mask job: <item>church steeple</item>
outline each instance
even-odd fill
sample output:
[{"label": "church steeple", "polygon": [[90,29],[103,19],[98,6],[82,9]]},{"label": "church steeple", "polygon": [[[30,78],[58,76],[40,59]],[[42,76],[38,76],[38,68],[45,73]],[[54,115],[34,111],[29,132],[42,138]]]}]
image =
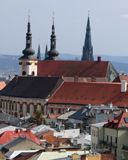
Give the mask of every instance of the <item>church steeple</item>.
[{"label": "church steeple", "polygon": [[59,53],[56,49],[56,40],[55,29],[54,20],[54,16],[53,18],[52,31],[50,42],[50,49],[47,53],[48,56],[47,57],[45,60],[56,60],[58,55],[59,55]]},{"label": "church steeple", "polygon": [[93,61],[94,60],[93,53],[93,48],[91,40],[91,34],[90,19],[88,15],[87,25],[86,29],[86,33],[85,40],[83,48],[83,54],[81,60],[82,60],[85,61],[83,60],[88,61]]},{"label": "church steeple", "polygon": [[41,60],[41,54],[40,49],[40,45],[38,45],[38,46],[37,59],[40,60]]},{"label": "church steeple", "polygon": [[26,58],[29,58],[35,54],[35,52],[32,48],[32,37],[31,28],[30,19],[30,15],[28,18],[27,30],[26,37],[26,47],[23,51],[23,55],[25,55],[22,57]]},{"label": "church steeple", "polygon": [[27,29],[26,38],[26,46],[24,50],[22,52],[23,54],[24,55],[19,58],[19,63],[20,75],[23,76],[37,76],[37,62],[38,62],[36,57],[34,56],[35,52],[32,48],[32,35],[31,31],[30,16],[28,19]]}]

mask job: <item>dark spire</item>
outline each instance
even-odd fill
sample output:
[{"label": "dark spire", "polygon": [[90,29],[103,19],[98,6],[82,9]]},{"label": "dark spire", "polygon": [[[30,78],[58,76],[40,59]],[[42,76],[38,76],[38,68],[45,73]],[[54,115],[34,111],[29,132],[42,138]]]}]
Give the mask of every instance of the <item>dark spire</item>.
[{"label": "dark spire", "polygon": [[28,22],[27,27],[26,40],[26,47],[23,51],[23,55],[25,55],[21,57],[24,58],[29,59],[31,57],[32,59],[32,57],[35,53],[35,52],[32,48],[32,38],[31,27],[30,20],[30,16],[28,16]]},{"label": "dark spire", "polygon": [[44,59],[46,60],[48,57],[48,48],[46,43],[45,54]]},{"label": "dark spire", "polygon": [[86,33],[85,40],[83,48],[83,54],[81,60],[89,61],[93,61],[94,60],[93,55],[93,48],[91,40],[91,34],[90,19],[88,15],[87,25],[86,29]]},{"label": "dark spire", "polygon": [[41,54],[40,49],[40,45],[38,45],[38,46],[37,59],[40,60],[41,60]]},{"label": "dark spire", "polygon": [[47,52],[48,56],[46,60],[55,60],[59,54],[57,50],[56,49],[56,40],[55,29],[54,20],[54,16],[53,18],[52,31],[50,42],[50,51]]}]

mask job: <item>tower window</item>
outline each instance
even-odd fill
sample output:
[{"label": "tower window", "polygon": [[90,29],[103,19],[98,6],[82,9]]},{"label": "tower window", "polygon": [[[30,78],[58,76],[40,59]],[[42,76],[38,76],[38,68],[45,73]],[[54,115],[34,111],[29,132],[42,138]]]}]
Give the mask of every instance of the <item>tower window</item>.
[{"label": "tower window", "polygon": [[31,65],[33,63],[27,62],[27,65]]},{"label": "tower window", "polygon": [[33,70],[32,73],[33,77],[35,74],[35,72]]},{"label": "tower window", "polygon": [[24,72],[23,70],[22,75],[25,76],[26,74],[25,70]]},{"label": "tower window", "polygon": [[19,65],[22,65],[22,62],[19,62]]}]

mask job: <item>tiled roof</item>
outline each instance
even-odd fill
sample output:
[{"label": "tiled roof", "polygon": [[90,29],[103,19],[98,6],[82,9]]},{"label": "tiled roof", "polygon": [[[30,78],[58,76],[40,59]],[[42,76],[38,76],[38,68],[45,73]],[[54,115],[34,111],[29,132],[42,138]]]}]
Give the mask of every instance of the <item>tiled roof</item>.
[{"label": "tiled roof", "polygon": [[56,77],[25,77],[16,76],[0,93],[2,95],[7,96],[29,98],[43,98],[45,99],[49,95],[59,82],[61,83],[62,81],[63,80]]},{"label": "tiled roof", "polygon": [[45,139],[48,143],[53,144],[56,146],[59,146],[59,143],[65,143],[69,141],[69,139],[67,138],[60,138],[53,136],[53,132],[49,132],[51,131],[44,133],[43,134],[43,139]]},{"label": "tiled roof", "polygon": [[38,75],[41,76],[53,76],[62,77],[60,76],[69,77],[102,77],[106,77],[107,70],[109,62],[107,61],[99,61],[101,62],[95,61],[55,61],[49,60],[51,61],[39,61],[38,64]]},{"label": "tiled roof", "polygon": [[112,103],[113,105],[125,107],[128,106],[128,91],[127,91],[124,93],[121,92],[121,84],[119,83],[110,83],[106,82],[100,83],[96,82],[90,83],[86,83],[68,82],[64,82],[63,84],[55,93],[49,100],[49,103],[62,104],[72,104],[79,105],[77,104],[83,105],[88,104],[97,105],[104,104],[108,104]]},{"label": "tiled roof", "polygon": [[105,123],[104,127],[111,128],[116,128],[114,129],[123,128],[128,128],[128,112],[122,112],[119,116],[115,117],[112,121],[109,121],[106,125]]},{"label": "tiled roof", "polygon": [[21,137],[19,136],[24,137],[25,137],[29,139],[37,144],[40,144],[40,141],[31,131],[27,130],[29,131],[17,130],[15,131],[6,131],[1,134],[0,135],[0,144],[5,144],[11,141],[16,138]]}]

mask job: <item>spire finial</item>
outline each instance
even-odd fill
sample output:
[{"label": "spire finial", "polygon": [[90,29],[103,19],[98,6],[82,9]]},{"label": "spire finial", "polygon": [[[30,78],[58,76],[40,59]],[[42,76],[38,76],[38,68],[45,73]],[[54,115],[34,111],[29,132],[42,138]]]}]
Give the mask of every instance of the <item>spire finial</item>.
[{"label": "spire finial", "polygon": [[88,17],[90,17],[90,10],[88,10]]},{"label": "spire finial", "polygon": [[28,11],[28,23],[30,23],[30,8]]},{"label": "spire finial", "polygon": [[53,10],[52,22],[53,20],[53,24],[54,26],[54,22],[55,16],[53,15],[55,15]]}]

